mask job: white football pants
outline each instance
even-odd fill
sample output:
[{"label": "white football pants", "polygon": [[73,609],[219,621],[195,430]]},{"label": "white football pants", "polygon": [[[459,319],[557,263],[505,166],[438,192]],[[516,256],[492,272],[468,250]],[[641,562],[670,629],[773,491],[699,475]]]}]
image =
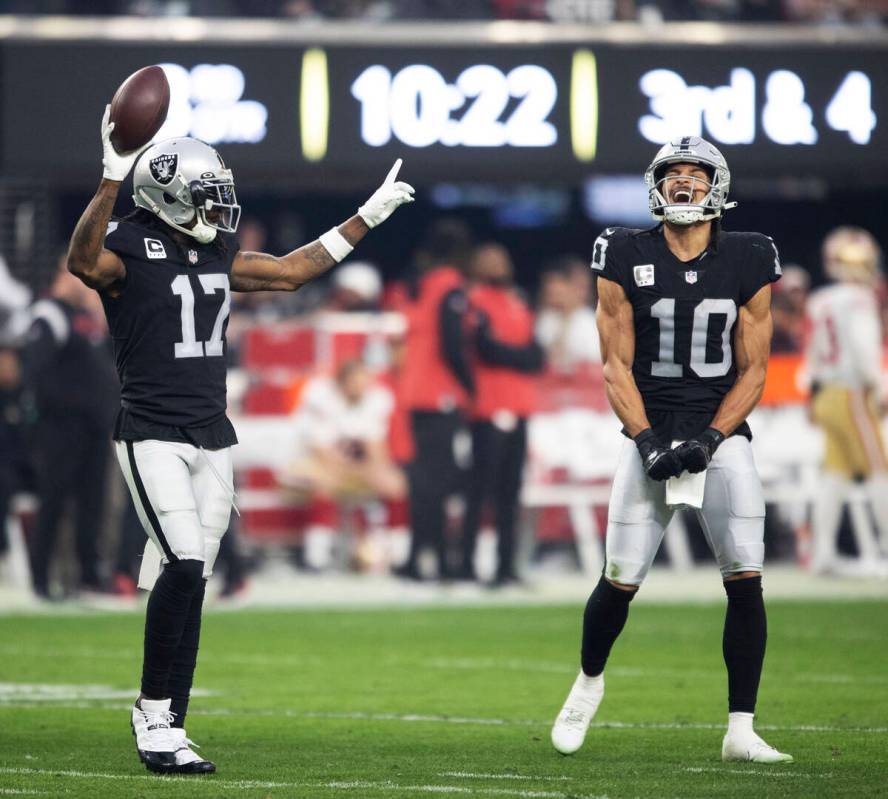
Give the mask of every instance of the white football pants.
[{"label": "white football pants", "polygon": [[[744,436],[731,436],[718,448],[707,470],[703,507],[696,512],[708,544],[714,555],[723,576],[749,571],[761,572],[763,564],[765,507],[762,488],[754,462],[750,443]],[[605,576],[612,581],[632,585],[640,585],[648,572],[674,512],[665,502],[665,481],[654,481],[646,476],[635,443],[628,438],[623,444],[610,498],[606,542]]]},{"label": "white football pants", "polygon": [[[155,440],[136,441],[119,441],[115,443],[117,457],[143,527],[165,564],[180,558],[204,561],[204,578],[211,576],[222,538],[228,527],[233,498],[233,468],[230,448],[215,450],[202,450],[190,444]],[[150,556],[148,547],[146,551],[146,561]]]}]

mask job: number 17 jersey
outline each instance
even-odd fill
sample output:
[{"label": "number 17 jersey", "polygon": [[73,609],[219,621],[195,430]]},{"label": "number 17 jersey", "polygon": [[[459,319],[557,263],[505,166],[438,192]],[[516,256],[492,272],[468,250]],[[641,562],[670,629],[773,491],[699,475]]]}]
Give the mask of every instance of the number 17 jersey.
[{"label": "number 17 jersey", "polygon": [[[757,233],[722,232],[700,256],[686,263],[680,260],[669,250],[661,225],[647,230],[607,228],[595,242],[592,267],[596,274],[621,285],[634,313],[635,349],[633,375],[654,431],[665,441],[688,438],[705,430],[737,377],[734,337],[739,310],[764,286],[780,278],[781,270],[777,250],[771,238]],[[752,437],[745,421],[733,432]]]},{"label": "number 17 jersey", "polygon": [[192,240],[184,245],[160,222],[144,224],[123,220],[111,223],[103,246],[119,255],[127,271],[117,296],[101,293],[112,339],[121,386],[121,407],[113,436],[120,441],[153,439],[191,443],[215,450],[236,443],[236,434],[226,415],[226,386],[225,337],[230,305],[230,271],[238,246],[232,236],[204,246]]}]

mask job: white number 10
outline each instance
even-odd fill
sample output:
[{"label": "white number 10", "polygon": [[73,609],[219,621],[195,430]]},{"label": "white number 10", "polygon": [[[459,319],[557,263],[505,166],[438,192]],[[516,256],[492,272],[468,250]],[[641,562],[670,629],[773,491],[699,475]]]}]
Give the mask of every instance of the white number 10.
[{"label": "white number 10", "polygon": [[172,281],[171,286],[173,294],[181,297],[182,303],[181,313],[182,341],[174,344],[175,359],[183,358],[223,356],[222,330],[230,309],[230,287],[228,275],[223,273],[197,275],[205,294],[210,295],[220,290],[224,292],[224,298],[216,318],[210,339],[205,342],[197,341],[196,336],[194,310],[195,298],[188,275],[179,275]]},{"label": "white number 10", "polygon": [[[711,378],[725,376],[732,366],[732,356],[730,342],[730,332],[737,317],[737,310],[735,302],[729,299],[704,299],[695,307],[691,341],[691,350],[689,364],[696,375],[702,378]],[[651,306],[651,316],[659,320],[659,353],[658,360],[652,362],[651,372],[654,377],[681,377],[683,372],[682,365],[675,362],[675,298],[662,298]],[[709,322],[712,314],[720,314],[726,317],[721,337],[722,357],[720,361],[707,363],[706,356]]]}]

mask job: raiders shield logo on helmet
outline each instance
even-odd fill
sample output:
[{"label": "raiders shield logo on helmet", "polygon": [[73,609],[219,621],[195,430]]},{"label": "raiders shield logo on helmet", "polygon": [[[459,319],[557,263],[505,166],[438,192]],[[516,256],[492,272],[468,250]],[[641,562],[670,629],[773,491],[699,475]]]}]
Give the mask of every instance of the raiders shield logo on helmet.
[{"label": "raiders shield logo on helmet", "polygon": [[158,184],[165,185],[169,184],[174,178],[177,170],[178,154],[174,153],[170,154],[163,154],[150,160],[149,164],[149,168],[151,175]]}]

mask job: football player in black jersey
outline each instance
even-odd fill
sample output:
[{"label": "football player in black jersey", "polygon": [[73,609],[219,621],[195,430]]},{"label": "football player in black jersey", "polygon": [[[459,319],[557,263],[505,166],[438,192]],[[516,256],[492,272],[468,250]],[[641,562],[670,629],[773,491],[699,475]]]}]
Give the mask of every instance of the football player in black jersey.
[{"label": "football player in black jersey", "polygon": [[603,671],[612,646],[624,626],[632,598],[645,577],[676,506],[693,505],[721,571],[728,600],[722,648],[728,674],[729,721],[721,758],[767,763],[792,761],[754,733],[752,723],[765,649],[766,621],[761,582],[765,502],[750,448],[751,431],[745,421],[763,392],[771,335],[770,284],[782,274],[776,248],[766,235],[722,231],[719,220],[729,205],[730,173],[721,152],[700,137],[686,137],[664,144],[645,174],[651,212],[658,225],[648,230],[609,228],[595,241],[592,266],[598,277],[598,323],[607,395],[627,437],[616,470],[609,507],[604,574],[589,599],[584,614],[580,672],[553,727],[551,739],[557,751],[568,754],[578,751],[604,693]]},{"label": "football player in black jersey", "polygon": [[[114,434],[119,462],[149,540],[139,585],[152,589],[147,608],[141,693],[131,713],[138,755],[149,770],[160,773],[208,773],[216,767],[190,750],[184,723],[197,655],[204,590],[228,523],[234,496],[231,453],[236,434],[226,415],[225,338],[231,291],[296,290],[347,256],[355,244],[403,203],[412,202],[413,187],[396,180],[400,158],[381,186],[351,218],[313,242],[283,256],[240,251],[235,236],[239,215],[232,174],[214,148],[193,138],[178,138],[160,142],[139,153],[119,155],[109,141],[112,128],[107,107],[101,128],[104,173],[99,188],[76,225],[69,247],[68,269],[101,295],[115,348],[122,399]],[[135,212],[119,221],[110,221],[120,185],[135,162],[133,179]]]}]

